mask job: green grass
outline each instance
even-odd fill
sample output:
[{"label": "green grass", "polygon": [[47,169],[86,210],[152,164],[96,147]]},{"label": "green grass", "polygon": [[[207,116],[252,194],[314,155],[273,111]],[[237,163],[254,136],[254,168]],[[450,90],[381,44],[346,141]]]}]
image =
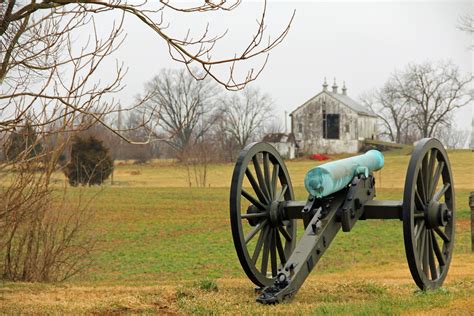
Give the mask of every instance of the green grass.
[{"label": "green grass", "polygon": [[[474,256],[470,251],[470,244],[468,196],[474,182],[472,175],[473,153],[465,151],[449,153],[455,176],[458,226],[455,245],[454,274],[444,289],[428,293],[416,292],[406,265],[401,221],[395,220],[384,220],[359,221],[350,233],[339,233],[301,290],[290,303],[277,306],[262,306],[256,304],[252,285],[243,272],[236,256],[230,231],[228,206],[229,192],[228,186],[233,166],[229,164],[210,166],[209,177],[211,188],[188,188],[183,177],[183,169],[170,162],[145,166],[119,166],[116,172],[116,184],[112,186],[67,189],[72,204],[80,198],[85,201],[92,199],[91,208],[95,216],[90,232],[96,234],[98,241],[93,257],[93,264],[81,274],[66,282],[58,284],[3,284],[0,289],[0,311],[8,313],[28,313],[32,311],[61,313],[194,313],[205,314],[237,312],[242,313],[341,314],[373,315],[437,310],[443,313],[443,308],[457,303],[459,313],[469,311],[469,301],[474,299]],[[409,157],[404,154],[388,154],[386,158],[386,167],[377,174],[377,199],[401,199],[406,166]],[[302,183],[305,171],[316,164],[312,161],[302,160],[288,163],[297,199],[304,200],[307,195]],[[58,187],[63,180],[57,174]],[[298,223],[300,237],[303,223]]]},{"label": "green grass", "polygon": [[[93,206],[96,211],[96,229],[100,235],[93,268],[74,280],[74,282],[99,282],[112,285],[116,282],[134,284],[138,283],[153,284],[158,281],[172,281],[191,280],[203,278],[242,277],[242,272],[234,251],[228,219],[228,190],[224,188],[183,189],[179,190],[162,188],[115,188],[106,190],[97,197]],[[330,248],[317,266],[319,273],[324,273],[341,271],[355,264],[369,264],[382,265],[392,262],[404,262],[402,224],[399,220],[373,220],[369,221],[359,221],[351,232],[338,234]],[[467,253],[469,249],[469,230],[457,230],[456,253]],[[378,199],[399,199],[402,194],[400,190],[392,189],[380,189],[377,196]],[[458,203],[458,220],[468,221],[469,211],[466,203]],[[468,191],[457,191],[457,201],[468,201]],[[305,196],[305,190],[299,186],[296,190],[297,197]]]}]

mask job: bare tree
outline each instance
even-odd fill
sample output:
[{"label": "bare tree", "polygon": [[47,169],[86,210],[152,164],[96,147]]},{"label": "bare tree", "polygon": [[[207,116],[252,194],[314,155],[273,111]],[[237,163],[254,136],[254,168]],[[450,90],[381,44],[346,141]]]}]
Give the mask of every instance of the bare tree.
[{"label": "bare tree", "polygon": [[[460,17],[460,18],[457,26],[460,30],[469,34],[472,36],[474,33],[474,17],[471,13],[466,15]],[[474,50],[474,45],[470,43],[469,46],[468,46],[470,50]]]},{"label": "bare tree", "polygon": [[361,98],[362,103],[371,109],[379,117],[380,131],[380,135],[383,139],[384,136],[388,137],[390,141],[398,143],[406,142],[406,134],[408,126],[409,127],[412,108],[408,105],[407,101],[400,97],[396,92],[394,88],[393,84],[390,80],[381,88],[364,94]]},{"label": "bare tree", "polygon": [[[143,119],[138,110],[134,111],[129,111],[126,116],[123,124],[124,126],[119,129],[125,129],[124,133],[127,138],[133,141],[142,143],[140,144],[131,144],[122,140],[119,140],[115,153],[117,159],[133,159],[137,163],[145,163],[154,158],[158,158],[160,153],[160,142],[150,142],[146,143],[149,134],[146,126],[143,125]],[[162,135],[157,135],[158,138],[167,138]]]},{"label": "bare tree", "polygon": [[[170,55],[173,60],[183,63],[198,80],[208,76],[230,89],[241,89],[249,82],[256,79],[267,62],[269,51],[281,43],[287,34],[294,16],[294,12],[284,30],[273,39],[266,40],[265,24],[266,10],[266,3],[264,4],[261,16],[257,23],[256,31],[242,51],[223,58],[215,58],[211,56],[215,45],[225,36],[226,30],[219,35],[212,35],[208,25],[204,28],[200,34],[190,30],[182,38],[171,36],[169,29],[170,23],[166,21],[166,14],[174,11],[183,14],[216,11],[232,11],[239,6],[241,0],[229,1],[205,1],[198,6],[175,4],[167,0],[133,3],[117,0],[109,1],[91,0],[73,1],[53,0],[37,2],[33,0],[29,1],[19,1],[11,0],[6,3],[2,3],[0,9],[0,36],[10,34],[3,63],[8,65],[14,55],[11,53],[15,46],[20,43],[24,29],[29,27],[29,21],[33,14],[42,11],[53,18],[86,13],[100,14],[109,11],[117,11],[138,19],[144,26],[153,30],[158,37],[167,43]],[[234,74],[237,64],[243,62],[263,54],[264,58],[260,67],[256,69],[251,68],[240,80],[235,78]],[[194,64],[201,65],[201,71],[195,74],[190,67]],[[222,71],[222,66],[227,67],[227,75],[219,76]],[[0,72],[0,78],[4,78],[6,71]]]},{"label": "bare tree", "polygon": [[[97,32],[93,16],[86,12],[63,12],[61,8],[26,18],[19,21],[11,22],[3,34],[1,43],[2,53],[0,76],[2,80],[0,99],[1,113],[0,130],[7,131],[20,127],[27,116],[30,124],[44,131],[43,127],[48,126],[50,132],[63,132],[75,130],[80,126],[87,127],[81,120],[87,117],[93,118],[91,122],[102,122],[106,114],[112,112],[116,101],[110,100],[109,96],[120,90],[124,73],[123,66],[118,64],[115,70],[115,75],[108,83],[95,76],[95,72],[102,65],[104,60],[119,47],[123,39],[121,28],[123,19],[111,27],[109,34],[103,39]],[[77,32],[91,33],[91,37],[83,42],[74,40],[72,35]],[[59,127],[56,131],[50,130],[51,126]]]},{"label": "bare tree", "polygon": [[207,133],[212,126],[216,118],[218,87],[214,82],[208,79],[197,81],[185,70],[174,70],[164,69],[156,76],[151,80],[145,84],[145,91],[143,99],[144,106],[143,109],[144,116],[149,116],[157,127],[156,133],[164,133],[168,136],[166,142],[175,149],[179,159],[181,159],[180,155],[186,151],[188,147],[201,138]]},{"label": "bare tree", "polygon": [[262,134],[267,135],[265,134],[278,133],[284,133],[286,132],[285,127],[282,121],[275,117],[272,119],[271,119],[264,124],[263,127]]},{"label": "bare tree", "polygon": [[[1,19],[0,63],[0,133],[5,138],[28,127],[34,130],[36,135],[35,142],[44,149],[39,153],[29,153],[38,146],[28,146],[12,160],[0,166],[7,180],[12,178],[0,192],[1,207],[0,226],[3,278],[11,280],[38,281],[53,281],[68,278],[82,269],[94,244],[84,238],[89,217],[88,206],[76,208],[74,203],[68,202],[65,191],[58,197],[51,186],[52,176],[73,132],[88,128],[91,123],[102,121],[107,113],[113,109],[114,102],[105,100],[107,95],[119,91],[124,72],[121,65],[117,65],[115,76],[108,82],[101,81],[94,74],[104,61],[121,44],[121,20],[112,26],[107,36],[101,38],[96,31],[94,19],[89,13],[71,11],[67,14],[59,9],[51,9],[19,20],[7,21]],[[92,34],[88,41],[76,41],[72,34],[81,31]],[[15,10],[20,5],[10,0],[7,10]]]},{"label": "bare tree", "polygon": [[229,133],[227,128],[227,124],[224,113],[221,110],[211,131],[210,139],[215,144],[213,153],[215,157],[216,161],[223,162],[233,162],[237,156],[241,148],[237,143],[234,137]]},{"label": "bare tree", "polygon": [[364,102],[373,108],[383,123],[384,131],[392,141],[401,142],[408,142],[415,128],[418,137],[432,137],[440,127],[448,125],[455,110],[468,104],[473,99],[468,89],[472,76],[464,76],[460,73],[459,68],[450,62],[442,62],[434,63],[426,62],[421,64],[408,64],[403,71],[395,71],[381,89],[376,91],[369,98],[365,98]]},{"label": "bare tree", "polygon": [[[140,142],[129,139],[115,126],[108,124],[106,117],[116,111],[118,103],[112,96],[123,88],[122,82],[125,72],[123,65],[117,62],[114,76],[106,83],[94,74],[107,57],[120,47],[123,40],[123,20],[126,15],[139,19],[145,28],[151,28],[160,40],[164,40],[168,46],[171,58],[184,64],[195,79],[202,80],[211,77],[228,89],[241,89],[249,82],[255,80],[267,62],[269,52],[282,41],[288,32],[293,16],[280,34],[264,42],[266,10],[265,2],[255,33],[242,51],[220,58],[213,58],[214,46],[226,35],[212,35],[220,32],[205,26],[199,35],[199,26],[194,26],[181,38],[174,36],[166,16],[175,13],[185,15],[212,12],[218,14],[232,11],[239,6],[240,1],[207,1],[195,6],[174,4],[169,1],[143,2],[134,5],[121,0],[107,1],[88,0],[82,1],[10,1],[0,3],[0,78],[1,85],[0,102],[0,132],[21,128],[26,114],[34,118],[31,123],[37,127],[49,125],[58,127],[57,132],[76,130],[78,126],[87,127],[77,116],[94,118],[90,122],[99,122],[126,141],[134,143],[144,143],[158,137],[148,128],[149,136]],[[121,14],[106,35],[99,36],[94,17],[105,12],[116,12]],[[259,59],[259,55],[263,57],[260,67],[242,71],[249,60]],[[239,79],[233,75],[238,68],[245,75]],[[78,34],[90,34],[89,38],[81,40]],[[142,127],[147,125],[149,118],[143,118]],[[140,103],[133,106],[130,110],[141,105]]]},{"label": "bare tree", "polygon": [[459,149],[463,148],[467,143],[469,139],[469,131],[462,129],[458,129],[453,126],[450,126],[445,128],[441,128],[436,131],[435,136],[449,149]]},{"label": "bare tree", "polygon": [[449,118],[453,111],[466,105],[473,99],[468,90],[468,86],[472,80],[472,76],[464,76],[460,73],[459,68],[450,62],[442,62],[435,64],[429,62],[421,64],[409,64],[403,72],[395,74],[393,78],[398,83],[395,87],[396,92],[413,107],[412,122],[418,129],[422,137],[432,137],[437,128],[441,125],[445,125],[449,123]]},{"label": "bare tree", "polygon": [[253,88],[247,88],[242,91],[237,93],[233,93],[222,100],[222,109],[225,121],[227,132],[234,138],[238,145],[242,148],[253,139],[257,138],[256,135],[259,130],[262,130],[265,124],[272,116],[272,108],[273,102],[269,95],[261,93],[259,89]]},{"label": "bare tree", "polygon": [[461,30],[472,34],[473,32],[474,34],[474,17],[471,15],[463,15],[465,16],[461,16],[459,20],[458,27]]}]

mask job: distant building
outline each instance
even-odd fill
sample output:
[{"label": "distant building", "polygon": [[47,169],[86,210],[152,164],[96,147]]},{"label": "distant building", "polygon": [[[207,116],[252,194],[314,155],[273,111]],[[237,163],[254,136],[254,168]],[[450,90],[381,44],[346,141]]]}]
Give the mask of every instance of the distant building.
[{"label": "distant building", "polygon": [[292,133],[288,134],[282,133],[272,133],[267,135],[263,138],[263,142],[267,142],[274,146],[282,157],[288,159],[294,159],[296,154],[296,143],[294,135]]},{"label": "distant building", "polygon": [[290,113],[291,121],[291,131],[294,135],[300,152],[305,154],[316,153],[354,153],[358,152],[364,139],[374,139],[376,135],[376,130],[377,116],[372,111],[351,98],[347,94],[347,89],[344,83],[341,93],[338,92],[338,87],[335,80],[331,91],[328,90],[328,85],[325,79],[323,86],[323,90]]}]

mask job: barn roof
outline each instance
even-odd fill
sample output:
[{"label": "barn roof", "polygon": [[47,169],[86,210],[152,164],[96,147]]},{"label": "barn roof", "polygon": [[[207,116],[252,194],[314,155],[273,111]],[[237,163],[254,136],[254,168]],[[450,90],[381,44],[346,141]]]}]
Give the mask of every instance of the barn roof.
[{"label": "barn roof", "polygon": [[338,100],[342,103],[349,107],[359,114],[370,116],[376,116],[376,115],[373,111],[346,95],[331,92],[327,91],[327,93]]},{"label": "barn roof", "polygon": [[[266,135],[265,135],[263,139],[263,142],[275,143],[282,142],[295,142],[295,138],[293,133],[285,134],[287,133],[271,133]],[[286,138],[286,139],[283,138],[287,137]]]},{"label": "barn roof", "polygon": [[334,98],[357,113],[363,115],[375,117],[377,117],[377,116],[373,111],[346,95],[335,93],[328,91],[322,91],[308,100],[289,114],[291,115],[295,112],[301,108],[306,105],[318,96],[323,93],[325,93]]}]

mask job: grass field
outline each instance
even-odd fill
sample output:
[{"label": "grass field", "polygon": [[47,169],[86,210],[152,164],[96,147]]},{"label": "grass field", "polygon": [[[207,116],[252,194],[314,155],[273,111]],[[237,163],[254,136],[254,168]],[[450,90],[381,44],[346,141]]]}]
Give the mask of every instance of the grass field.
[{"label": "grass field", "polygon": [[[0,312],[17,314],[34,312],[59,314],[70,313],[104,314],[137,313],[162,314],[222,314],[246,313],[319,314],[474,314],[474,253],[470,252],[470,236],[468,198],[469,192],[474,189],[474,154],[470,151],[449,152],[455,179],[457,210],[457,229],[455,253],[447,281],[442,289],[425,293],[418,291],[410,276],[405,257],[401,221],[358,221],[351,234],[340,233],[295,298],[291,302],[275,306],[263,306],[255,303],[254,287],[242,271],[233,247],[228,218],[228,189],[233,166],[228,164],[210,166],[208,188],[189,188],[185,168],[170,162],[156,162],[149,165],[118,165],[115,172],[114,184],[99,188],[69,189],[69,193],[73,198],[81,192],[89,196],[97,195],[91,206],[95,214],[93,231],[99,238],[92,266],[74,279],[58,284],[3,283],[0,289]],[[376,174],[377,199],[401,199],[408,157],[405,151],[386,154],[385,168]],[[288,167],[298,200],[306,198],[306,192],[303,186],[304,173],[316,163],[307,160],[289,162]],[[64,181],[58,173],[56,181],[59,187]]]}]

